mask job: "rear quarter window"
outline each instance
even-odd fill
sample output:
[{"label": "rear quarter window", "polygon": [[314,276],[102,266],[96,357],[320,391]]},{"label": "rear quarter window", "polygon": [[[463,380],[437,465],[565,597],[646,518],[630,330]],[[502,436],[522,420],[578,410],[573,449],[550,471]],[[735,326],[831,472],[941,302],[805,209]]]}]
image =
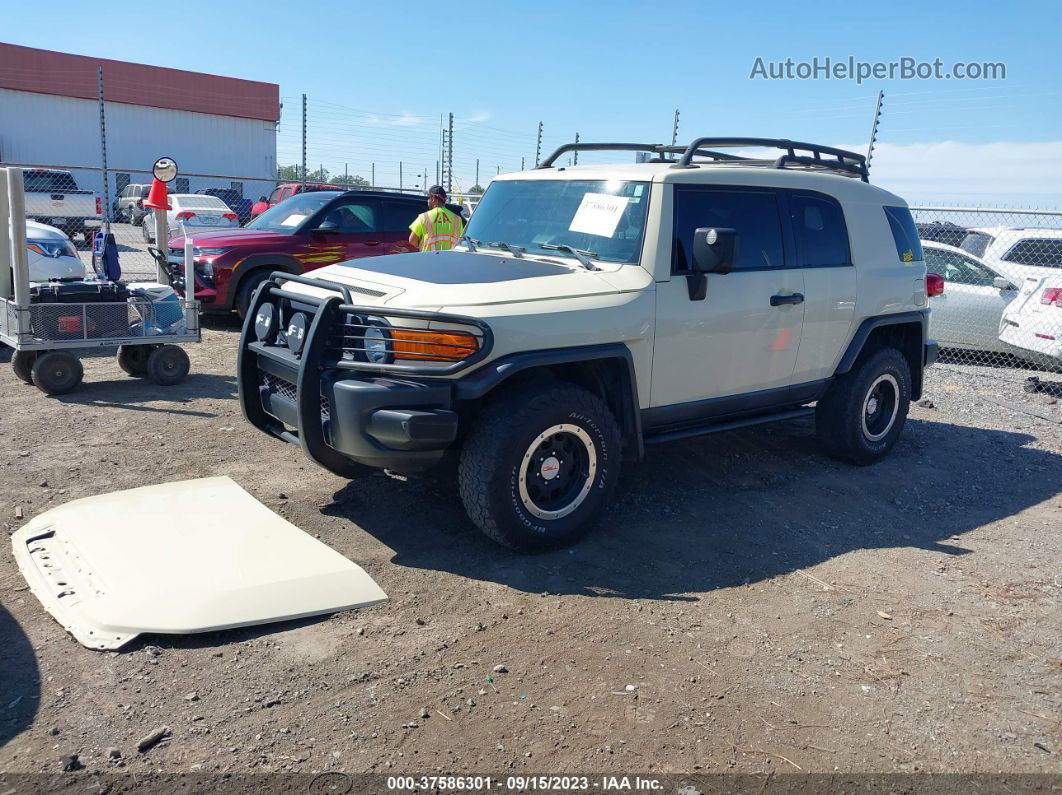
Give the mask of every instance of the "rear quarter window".
[{"label": "rear quarter window", "polygon": [[897,206],[884,206],[883,209],[891,230],[899,259],[906,263],[920,261],[924,261],[924,256],[916,225],[908,208]]}]

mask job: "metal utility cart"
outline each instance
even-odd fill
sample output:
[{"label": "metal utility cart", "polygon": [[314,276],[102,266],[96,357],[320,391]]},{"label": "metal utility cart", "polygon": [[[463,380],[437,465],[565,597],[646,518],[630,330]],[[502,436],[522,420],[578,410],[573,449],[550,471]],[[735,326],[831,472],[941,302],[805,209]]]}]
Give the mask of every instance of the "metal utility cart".
[{"label": "metal utility cart", "polygon": [[[12,365],[17,377],[51,395],[64,394],[79,386],[84,372],[77,353],[87,349],[118,348],[118,366],[132,377],[149,377],[161,386],[182,382],[189,370],[188,354],[178,344],[201,341],[197,301],[189,300],[155,301],[137,296],[123,300],[76,303],[31,302],[26,247],[22,175],[18,168],[0,169],[0,341],[14,349]],[[186,250],[186,276],[192,269],[191,240]],[[112,283],[99,282],[99,291],[104,292]]]}]

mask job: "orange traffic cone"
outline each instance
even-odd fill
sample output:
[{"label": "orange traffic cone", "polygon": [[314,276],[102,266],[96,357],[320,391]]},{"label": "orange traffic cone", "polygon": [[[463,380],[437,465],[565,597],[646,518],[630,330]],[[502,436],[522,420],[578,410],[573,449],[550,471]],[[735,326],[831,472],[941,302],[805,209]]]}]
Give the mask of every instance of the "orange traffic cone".
[{"label": "orange traffic cone", "polygon": [[143,202],[144,208],[165,210],[170,209],[168,204],[167,195],[167,184],[157,179],[153,179],[148,196]]}]

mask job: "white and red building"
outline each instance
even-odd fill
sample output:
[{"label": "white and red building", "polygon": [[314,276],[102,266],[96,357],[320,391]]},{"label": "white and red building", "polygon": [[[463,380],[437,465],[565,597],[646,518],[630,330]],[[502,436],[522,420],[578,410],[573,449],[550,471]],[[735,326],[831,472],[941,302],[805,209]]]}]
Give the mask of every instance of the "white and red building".
[{"label": "white and red building", "polygon": [[150,182],[150,167],[159,156],[171,156],[178,164],[182,175],[172,189],[179,193],[211,187],[236,188],[252,199],[269,192],[276,179],[276,129],[280,116],[279,86],[274,84],[37,49],[0,42],[0,163],[69,168],[82,188],[102,192],[98,70],[103,67],[109,194],[112,199],[127,183]]}]

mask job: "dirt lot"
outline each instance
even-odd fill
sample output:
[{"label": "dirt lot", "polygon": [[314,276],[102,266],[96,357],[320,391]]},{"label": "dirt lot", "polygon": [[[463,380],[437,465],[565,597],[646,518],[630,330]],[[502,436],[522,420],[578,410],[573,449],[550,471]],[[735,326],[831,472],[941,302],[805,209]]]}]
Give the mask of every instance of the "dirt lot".
[{"label": "dirt lot", "polygon": [[[41,511],[77,497],[177,479],[226,474],[279,513],[363,566],[392,597],[383,606],[321,619],[189,638],[150,637],[115,653],[89,651],[70,638],[27,591],[6,546],[0,552],[0,771],[60,772],[62,756],[76,753],[88,770],[161,771],[533,772],[906,771],[1062,773],[1062,639],[1058,603],[1062,581],[1062,413],[1049,396],[1023,394],[1020,373],[938,366],[927,389],[935,408],[916,407],[893,457],[873,468],[853,469],[822,457],[805,422],[652,448],[645,463],[627,468],[616,503],[597,532],[573,550],[517,558],[491,544],[469,525],[455,496],[438,485],[373,477],[350,484],[310,465],[298,449],[262,436],[243,422],[234,397],[235,325],[214,322],[192,354],[193,374],[183,386],[165,389],[124,377],[111,358],[88,360],[84,387],[64,398],[48,398],[0,369],[0,518],[9,532]],[[135,742],[162,723],[173,737],[140,755]]]}]

